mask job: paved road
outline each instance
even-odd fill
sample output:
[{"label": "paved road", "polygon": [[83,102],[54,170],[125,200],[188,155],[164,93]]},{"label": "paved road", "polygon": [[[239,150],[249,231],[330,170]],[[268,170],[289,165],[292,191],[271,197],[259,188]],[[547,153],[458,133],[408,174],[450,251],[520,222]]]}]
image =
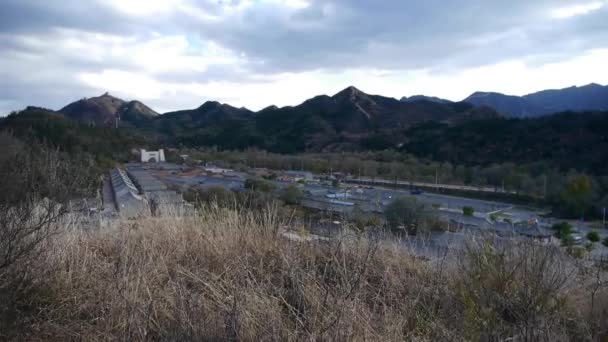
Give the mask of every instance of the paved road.
[{"label": "paved road", "polygon": [[346,179],[345,182],[348,183],[360,184],[363,183],[371,183],[379,185],[392,186],[396,184],[402,186],[408,186],[413,185],[414,187],[435,188],[452,190],[471,191],[477,192],[498,193],[516,194],[516,191],[509,191],[502,189],[491,187],[479,187],[462,185],[444,184],[440,184],[421,182],[399,181],[395,181],[376,178],[373,179],[369,177],[362,177],[355,179]]}]

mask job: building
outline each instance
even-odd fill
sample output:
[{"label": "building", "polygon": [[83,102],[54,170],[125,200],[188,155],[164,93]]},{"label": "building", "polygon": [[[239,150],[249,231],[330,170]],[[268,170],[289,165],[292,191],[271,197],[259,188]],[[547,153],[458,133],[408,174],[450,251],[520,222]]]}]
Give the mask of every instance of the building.
[{"label": "building", "polygon": [[120,216],[127,218],[134,218],[149,215],[150,211],[146,199],[142,196],[125,171],[119,168],[115,168],[110,171],[110,179],[116,207]]},{"label": "building", "polygon": [[146,151],[145,149],[141,149],[140,153],[141,155],[141,162],[143,163],[154,162],[152,163],[161,162],[166,162],[163,148],[157,151]]},{"label": "building", "polygon": [[128,166],[128,174],[140,190],[148,203],[152,214],[158,216],[167,215],[171,214],[180,216],[186,214],[190,211],[189,204],[184,201],[182,195],[173,190],[169,190],[166,185],[154,176],[147,170],[135,165]]}]

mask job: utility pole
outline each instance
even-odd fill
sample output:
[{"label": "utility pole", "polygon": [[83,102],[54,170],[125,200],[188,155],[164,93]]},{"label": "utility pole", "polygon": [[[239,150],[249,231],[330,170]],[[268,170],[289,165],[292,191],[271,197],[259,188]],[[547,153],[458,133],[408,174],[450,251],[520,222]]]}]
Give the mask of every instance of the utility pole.
[{"label": "utility pole", "polygon": [[606,228],[606,207],[604,207],[603,210],[603,228]]},{"label": "utility pole", "polygon": [[543,199],[546,199],[547,189],[547,178],[546,174],[544,175],[543,176]]},{"label": "utility pole", "polygon": [[436,191],[438,191],[438,168],[436,168],[435,177]]}]

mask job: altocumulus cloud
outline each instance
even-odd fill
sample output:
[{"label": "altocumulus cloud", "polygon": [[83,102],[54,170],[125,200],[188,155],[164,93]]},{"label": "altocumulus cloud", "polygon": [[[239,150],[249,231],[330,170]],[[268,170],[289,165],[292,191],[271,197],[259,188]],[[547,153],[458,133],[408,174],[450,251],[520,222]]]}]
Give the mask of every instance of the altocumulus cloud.
[{"label": "altocumulus cloud", "polygon": [[270,104],[294,104],[318,93],[332,93],[352,83],[366,91],[396,97],[424,93],[459,100],[476,90],[490,90],[521,94],[543,88],[608,81],[608,71],[601,63],[608,58],[608,1],[515,0],[511,1],[460,0],[456,1],[363,0],[63,0],[4,0],[0,5],[0,114],[32,104],[56,109],[80,97],[96,95],[104,91],[129,99],[134,98],[144,101],[159,111],[195,107],[210,99],[258,109]]}]

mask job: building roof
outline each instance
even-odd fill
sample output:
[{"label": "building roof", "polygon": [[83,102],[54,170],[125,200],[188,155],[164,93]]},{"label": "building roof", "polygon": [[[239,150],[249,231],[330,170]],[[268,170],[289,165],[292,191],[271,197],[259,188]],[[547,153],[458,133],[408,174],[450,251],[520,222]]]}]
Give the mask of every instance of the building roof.
[{"label": "building roof", "polygon": [[110,171],[110,176],[112,188],[117,207],[121,214],[131,217],[147,213],[147,204],[144,198],[139,193],[139,191],[128,176],[126,172],[118,167]]}]

